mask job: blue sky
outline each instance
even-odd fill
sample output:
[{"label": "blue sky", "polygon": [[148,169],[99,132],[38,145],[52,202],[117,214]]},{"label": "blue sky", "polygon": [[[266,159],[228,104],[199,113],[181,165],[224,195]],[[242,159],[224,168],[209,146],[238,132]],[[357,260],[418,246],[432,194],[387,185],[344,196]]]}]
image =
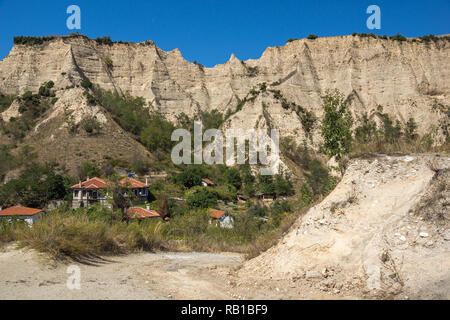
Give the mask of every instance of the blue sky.
[{"label": "blue sky", "polygon": [[[63,35],[77,30],[68,30],[66,26],[67,13],[65,8],[74,3],[81,8],[81,33],[91,37],[110,35],[112,40],[135,41],[153,40],[157,46],[167,51],[178,47],[184,58],[190,61],[196,61],[209,67],[226,62],[233,52],[240,59],[259,58],[266,47],[283,45],[288,38],[302,38],[311,33],[321,36],[344,35],[359,32],[393,35],[399,32],[406,36],[419,36],[427,34],[443,34],[450,33],[450,0],[368,1],[314,1],[288,0],[268,1],[237,1],[233,0],[219,1],[160,1],[123,1],[107,0],[93,1],[76,0],[34,1],[0,0],[0,60],[10,52],[13,36],[20,35],[36,36],[51,35]],[[378,5],[381,10],[381,30],[369,30],[366,26],[367,17],[366,8],[372,4]]]}]

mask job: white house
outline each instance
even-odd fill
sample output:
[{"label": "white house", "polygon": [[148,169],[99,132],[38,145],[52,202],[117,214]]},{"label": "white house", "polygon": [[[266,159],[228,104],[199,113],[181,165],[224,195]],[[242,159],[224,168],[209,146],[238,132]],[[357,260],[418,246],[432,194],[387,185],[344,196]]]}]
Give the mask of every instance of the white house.
[{"label": "white house", "polygon": [[2,210],[0,210],[0,218],[3,219],[10,219],[8,220],[17,219],[24,220],[30,227],[42,216],[44,215],[44,212],[40,209],[31,208],[27,207],[19,206],[15,206]]}]

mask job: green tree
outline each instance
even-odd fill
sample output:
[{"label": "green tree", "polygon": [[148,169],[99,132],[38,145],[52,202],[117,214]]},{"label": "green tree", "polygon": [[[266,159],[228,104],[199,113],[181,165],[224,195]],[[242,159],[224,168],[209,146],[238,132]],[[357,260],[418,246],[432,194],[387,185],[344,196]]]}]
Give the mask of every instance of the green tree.
[{"label": "green tree", "polygon": [[267,194],[271,194],[275,193],[275,188],[273,180],[273,176],[269,175],[259,175],[258,178],[258,188],[261,193]]},{"label": "green tree", "polygon": [[224,118],[223,114],[218,111],[217,109],[213,109],[212,111],[208,112],[207,111],[201,112],[201,118],[203,127],[203,131],[207,130],[208,129],[219,129],[222,124],[224,120]]},{"label": "green tree", "polygon": [[353,120],[348,107],[348,102],[340,92],[337,89],[331,93],[329,90],[323,98],[323,102],[324,116],[322,122],[322,136],[324,141],[323,148],[324,152],[331,157],[335,156],[338,161],[345,155],[349,153],[351,144],[352,137],[351,128]]},{"label": "green tree", "polygon": [[129,219],[127,213],[127,209],[133,204],[135,197],[134,193],[131,190],[131,186],[128,182],[124,184],[119,181],[121,180],[119,176],[113,176],[108,182],[106,190],[106,194],[112,195],[111,202],[114,209],[120,209],[122,216],[122,221],[128,221]]},{"label": "green tree", "polygon": [[78,168],[78,178],[83,180],[88,177],[93,178],[91,177],[101,176],[101,171],[99,167],[94,163],[86,160],[82,162]]},{"label": "green tree", "polygon": [[405,134],[406,138],[410,140],[414,140],[417,139],[418,135],[416,132],[417,126],[416,122],[415,122],[414,118],[411,117],[407,122],[405,128]]},{"label": "green tree", "polygon": [[170,151],[173,144],[171,140],[171,135],[175,128],[173,124],[167,120],[159,113],[155,113],[151,115],[150,120],[148,124],[143,130],[141,134],[141,140],[144,145],[151,151],[161,150],[164,151]]},{"label": "green tree", "polygon": [[231,168],[226,171],[225,176],[227,183],[228,183],[232,185],[237,189],[241,189],[240,188],[242,184],[242,181],[239,170],[234,168]]},{"label": "green tree", "polygon": [[362,143],[366,143],[370,142],[376,133],[376,123],[373,121],[369,120],[367,113],[364,113],[362,117],[362,121],[361,125],[356,128],[355,131],[355,137],[358,142]]},{"label": "green tree", "polygon": [[286,179],[281,175],[275,175],[274,188],[275,193],[278,195],[284,195],[282,196],[288,195],[292,195],[294,192],[292,183],[287,179]]},{"label": "green tree", "polygon": [[315,159],[310,162],[309,168],[309,173],[306,173],[305,175],[309,185],[315,195],[321,194],[324,195],[328,192],[332,180],[329,174],[328,169],[317,159]]},{"label": "green tree", "polygon": [[215,195],[211,192],[205,188],[203,188],[203,189],[195,193],[187,198],[187,205],[193,208],[212,208],[216,206],[217,206],[217,199]]},{"label": "green tree", "polygon": [[385,113],[380,116],[382,116],[383,128],[384,141],[389,143],[393,143],[397,142],[400,138],[402,134],[401,125],[399,121],[397,119],[395,127],[393,124],[393,121],[387,113]]},{"label": "green tree", "polygon": [[175,175],[173,179],[174,183],[181,185],[187,188],[192,188],[193,186],[197,186],[201,184],[201,180],[203,177],[203,173],[200,167],[198,166],[195,165],[191,166],[186,166],[182,171],[176,175]]},{"label": "green tree", "polygon": [[52,165],[48,164],[43,165],[31,163],[22,171],[18,178],[10,180],[0,188],[0,206],[8,206],[20,204],[29,207],[42,208],[51,200],[63,199],[67,195],[67,190],[70,180],[66,177],[56,173]]}]

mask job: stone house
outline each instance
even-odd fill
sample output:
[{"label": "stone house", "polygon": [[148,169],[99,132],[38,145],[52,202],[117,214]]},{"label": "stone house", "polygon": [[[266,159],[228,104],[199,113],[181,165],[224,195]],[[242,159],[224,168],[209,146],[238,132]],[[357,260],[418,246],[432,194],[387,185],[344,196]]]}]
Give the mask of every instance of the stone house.
[{"label": "stone house", "polygon": [[[80,207],[89,207],[97,203],[107,206],[111,206],[110,202],[111,196],[106,192],[107,184],[103,179],[96,177],[83,181],[81,181],[71,187],[73,194],[72,206],[75,210]],[[145,183],[129,177],[121,179],[120,184],[128,188],[134,194],[136,203],[143,203],[146,201],[149,194],[147,178]]]}]

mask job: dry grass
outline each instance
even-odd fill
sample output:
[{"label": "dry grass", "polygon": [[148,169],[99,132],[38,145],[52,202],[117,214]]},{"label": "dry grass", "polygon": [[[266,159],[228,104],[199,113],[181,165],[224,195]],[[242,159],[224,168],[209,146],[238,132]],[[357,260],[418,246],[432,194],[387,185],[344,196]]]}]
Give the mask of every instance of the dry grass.
[{"label": "dry grass", "polygon": [[92,212],[52,211],[39,220],[30,228],[22,222],[6,223],[0,224],[0,245],[15,241],[22,247],[29,247],[48,254],[54,259],[61,260],[68,258],[80,259],[92,256],[124,254],[139,251],[153,251],[166,250],[175,251],[234,252],[246,254],[250,258],[254,257],[277,243],[280,238],[284,235],[301,214],[307,211],[307,207],[299,213],[283,213],[279,224],[263,223],[249,214],[241,213],[235,219],[235,227],[230,229],[216,227],[208,224],[208,219],[202,219],[204,212],[188,213],[166,223],[159,219],[153,219],[140,222],[126,223],[113,218],[101,210]]},{"label": "dry grass", "polygon": [[403,140],[393,143],[387,143],[380,140],[376,140],[368,143],[354,143],[352,146],[352,150],[350,154],[350,158],[363,158],[369,156],[373,156],[377,154],[400,155],[419,153],[435,153],[448,154],[450,151],[450,144],[446,143],[440,146],[432,146],[432,143],[427,135],[414,141],[407,141]]},{"label": "dry grass", "polygon": [[62,260],[68,257],[75,258],[92,255],[106,255],[119,254],[142,250],[150,251],[161,247],[162,243],[160,235],[162,221],[153,221],[140,224],[136,223],[126,224],[119,221],[109,222],[99,219],[93,219],[84,214],[51,212],[39,220],[30,228],[23,224],[18,223],[11,225],[5,224],[7,227],[1,229],[2,242],[18,241],[20,246],[26,246],[48,254],[53,258]]}]

